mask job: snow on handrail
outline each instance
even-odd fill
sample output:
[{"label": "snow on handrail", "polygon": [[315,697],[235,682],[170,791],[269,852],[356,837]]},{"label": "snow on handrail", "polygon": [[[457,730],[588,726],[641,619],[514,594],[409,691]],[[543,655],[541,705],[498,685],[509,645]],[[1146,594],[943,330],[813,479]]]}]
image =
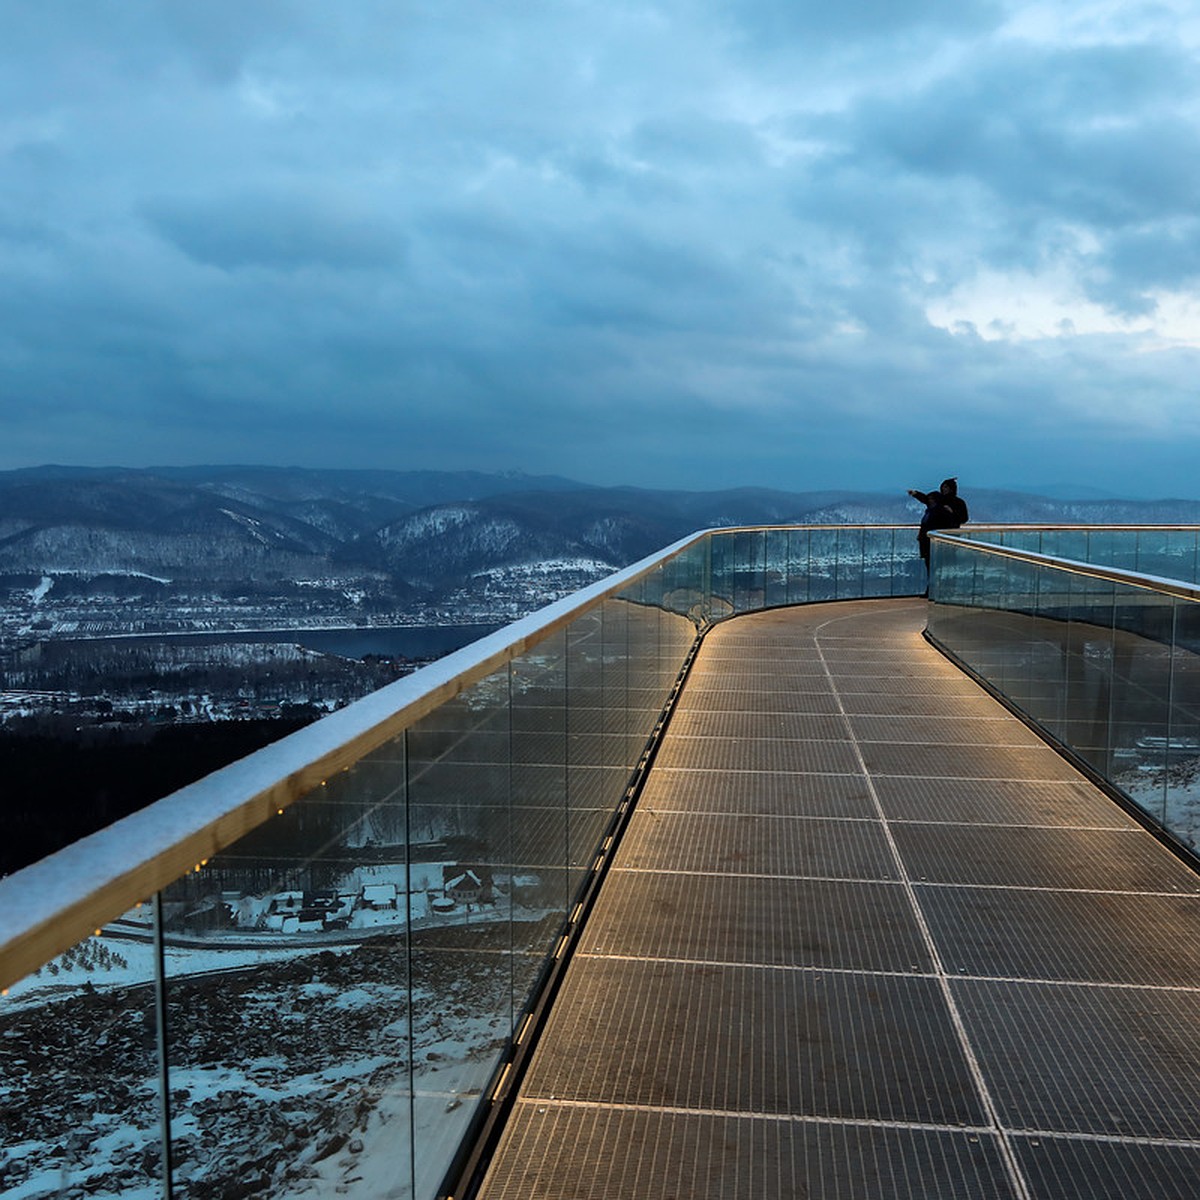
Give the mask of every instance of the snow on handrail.
[{"label": "snow on handrail", "polygon": [[0,881],[0,988],[5,988],[202,863],[455,696],[555,634],[580,615],[709,535],[708,530],[696,532],[620,571],[503,628],[141,809]]}]

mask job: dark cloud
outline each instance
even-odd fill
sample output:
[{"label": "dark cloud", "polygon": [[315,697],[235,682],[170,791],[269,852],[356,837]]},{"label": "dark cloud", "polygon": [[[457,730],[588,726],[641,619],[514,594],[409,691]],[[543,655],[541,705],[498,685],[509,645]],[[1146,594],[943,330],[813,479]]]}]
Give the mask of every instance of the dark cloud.
[{"label": "dark cloud", "polygon": [[658,118],[640,123],[627,139],[628,148],[635,160],[667,173],[681,169],[697,171],[706,176],[718,176],[724,172],[739,172],[762,169],[764,156],[762,144],[747,123],[728,120],[715,120],[700,112],[692,111]]},{"label": "dark cloud", "polygon": [[151,200],[143,208],[152,227],[196,262],[231,270],[257,266],[287,271],[312,266],[351,270],[395,267],[404,257],[404,238],[401,230],[390,228],[375,214],[313,197],[262,193],[224,197],[210,203],[193,199]]},{"label": "dark cloud", "polygon": [[776,47],[809,38],[859,42],[887,39],[906,32],[936,30],[943,34],[972,31],[993,26],[1004,16],[1004,6],[993,0],[857,0],[852,4],[823,3],[818,0],[725,0],[724,11],[743,29],[760,42]]},{"label": "dark cloud", "polygon": [[53,4],[22,5],[18,0],[5,0],[3,25],[7,86],[0,86],[0,96],[7,111],[39,111],[47,104],[75,104],[85,99],[108,105],[116,92],[136,90],[151,100],[156,89],[160,97],[177,86],[179,72],[193,74],[209,83],[231,83],[252,56],[286,44],[306,23],[297,6],[285,0],[259,0],[249,5],[237,0],[207,0],[202,4],[177,4],[169,0],[60,0]]},{"label": "dark cloud", "polygon": [[1167,224],[1132,229],[1114,237],[1106,247],[1105,261],[1113,279],[1118,280],[1124,289],[1147,290],[1153,287],[1165,287],[1171,290],[1195,287],[1200,280],[1200,216],[1184,218]]},{"label": "dark cloud", "polygon": [[[1195,38],[1173,37],[1160,9],[1082,31],[1055,5],[888,1],[849,6],[722,0],[437,5],[369,0],[345,6],[306,1],[188,5],[140,0],[29,6],[0,55],[0,391],[8,466],[33,461],[244,461],[508,467],[650,484],[906,485],[939,474],[938,458],[992,483],[1044,480],[1069,446],[1161,446],[1167,436],[1194,446],[1195,329],[1153,325],[1185,307],[1200,267]],[[1025,301],[1044,303],[1059,333],[1030,333]],[[983,278],[1015,294],[961,298]],[[1060,289],[1068,296],[1021,296],[1017,288]]]},{"label": "dark cloud", "polygon": [[852,156],[878,169],[885,181],[904,171],[928,180],[975,183],[1016,212],[1035,205],[1059,215],[1110,225],[1178,211],[1196,194],[1200,129],[1170,111],[1183,96],[1195,94],[1194,61],[1173,50],[1153,47],[1089,48],[1066,51],[1003,46],[965,71],[892,96],[870,95],[843,115],[814,122],[814,132],[830,140],[833,157]]},{"label": "dark cloud", "polygon": [[[970,68],[888,96],[870,93],[842,113],[803,118],[792,129],[817,141],[822,150],[795,188],[795,209],[807,219],[841,230],[876,267],[914,258],[954,260],[949,278],[968,276],[978,265],[1035,270],[1053,256],[1076,261],[1081,293],[1130,316],[1154,307],[1144,294],[1148,288],[1178,286],[1190,279],[1195,252],[1194,199],[1200,190],[1200,127],[1182,115],[1197,92],[1194,57],[1173,46],[1142,45],[1049,47],[1000,43],[975,58]],[[1150,251],[1139,263],[1131,261],[1135,246]]]}]

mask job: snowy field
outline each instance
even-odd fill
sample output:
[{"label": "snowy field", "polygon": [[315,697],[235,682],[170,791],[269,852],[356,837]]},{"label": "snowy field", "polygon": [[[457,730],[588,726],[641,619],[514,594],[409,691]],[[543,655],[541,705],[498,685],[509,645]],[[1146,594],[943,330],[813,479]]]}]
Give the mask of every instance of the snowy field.
[{"label": "snowy field", "polygon": [[1115,776],[1114,782],[1154,818],[1161,821],[1182,841],[1195,850],[1200,844],[1200,757],[1194,757],[1162,767],[1127,770]]},{"label": "snowy field", "polygon": [[[449,914],[427,912],[408,937],[400,913],[362,912],[359,926],[339,931],[340,943],[272,930],[249,934],[236,928],[167,949],[169,1059],[176,1197],[432,1197],[539,968],[559,917],[527,912],[510,928],[508,903]],[[92,1196],[157,1197],[160,1145],[152,946],[135,932],[146,914],[134,912],[13,988],[0,1007],[0,1098],[8,1125],[0,1160],[0,1192],[9,1200]]]}]

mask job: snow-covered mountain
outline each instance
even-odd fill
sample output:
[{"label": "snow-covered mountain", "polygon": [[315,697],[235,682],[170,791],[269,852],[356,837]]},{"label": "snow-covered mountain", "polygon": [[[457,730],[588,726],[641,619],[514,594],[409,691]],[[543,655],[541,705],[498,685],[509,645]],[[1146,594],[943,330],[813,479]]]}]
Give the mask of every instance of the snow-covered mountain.
[{"label": "snow-covered mountain", "polygon": [[[123,595],[144,586],[157,594],[308,594],[315,587],[396,602],[417,594],[432,600],[469,588],[472,579],[510,571],[525,578],[538,563],[586,564],[595,575],[625,565],[698,528],[755,523],[916,522],[920,510],[907,496],[848,492],[788,492],[746,488],[715,493],[589,487],[564,479],[507,474],[204,467],[132,470],[49,467],[0,473],[0,581],[32,587],[95,587],[105,578]],[[1193,501],[1070,500],[997,491],[966,492],[974,522],[1200,522],[1200,503]]]}]

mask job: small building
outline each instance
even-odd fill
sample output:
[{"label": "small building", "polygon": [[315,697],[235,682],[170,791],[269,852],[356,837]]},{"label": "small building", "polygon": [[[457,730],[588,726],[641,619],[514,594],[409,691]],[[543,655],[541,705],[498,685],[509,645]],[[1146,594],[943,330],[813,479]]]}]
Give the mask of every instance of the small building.
[{"label": "small building", "polygon": [[463,905],[478,904],[490,904],[494,902],[493,880],[489,869],[480,865],[457,864],[443,867],[443,896]]},{"label": "small building", "polygon": [[392,883],[366,884],[362,889],[360,900],[361,906],[366,909],[378,910],[393,909],[397,908],[397,886]]}]

